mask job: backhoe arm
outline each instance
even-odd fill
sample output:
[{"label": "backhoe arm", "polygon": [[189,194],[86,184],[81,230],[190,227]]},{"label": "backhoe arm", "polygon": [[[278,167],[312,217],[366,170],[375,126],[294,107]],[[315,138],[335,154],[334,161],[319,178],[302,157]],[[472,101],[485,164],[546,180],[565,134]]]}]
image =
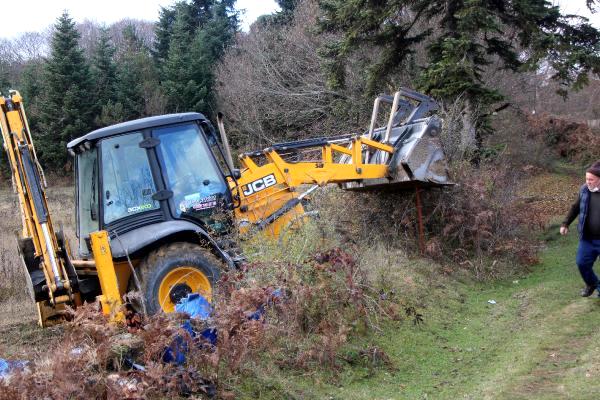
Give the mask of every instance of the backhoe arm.
[{"label": "backhoe arm", "polygon": [[68,254],[66,240],[55,233],[48,207],[43,174],[36,154],[20,94],[16,91],[11,91],[9,97],[0,96],[0,129],[12,175],[14,189],[17,194],[22,218],[22,229],[17,236],[21,258],[25,266],[32,296],[38,305],[40,323],[45,324],[50,310],[61,304],[74,302],[77,279]]}]

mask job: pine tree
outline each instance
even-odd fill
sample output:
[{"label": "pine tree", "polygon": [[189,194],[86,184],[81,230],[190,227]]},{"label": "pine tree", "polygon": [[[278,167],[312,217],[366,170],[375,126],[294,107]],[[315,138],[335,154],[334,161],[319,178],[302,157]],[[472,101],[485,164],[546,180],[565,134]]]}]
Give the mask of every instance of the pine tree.
[{"label": "pine tree", "polygon": [[200,89],[197,83],[193,79],[193,74],[191,62],[191,54],[189,50],[191,42],[192,33],[190,33],[186,14],[185,10],[180,8],[177,13],[172,33],[168,56],[163,66],[163,87],[168,100],[168,109],[173,112],[192,111],[191,104],[197,102],[191,99],[197,96]]},{"label": "pine tree", "polygon": [[10,85],[9,78],[9,67],[8,63],[3,60],[0,60],[0,92],[4,93],[8,93],[7,91]]},{"label": "pine tree", "polygon": [[154,66],[151,59],[149,50],[145,47],[139,38],[133,26],[130,25],[124,28],[123,34],[125,42],[121,57],[118,64],[118,76],[116,92],[116,98],[117,102],[112,110],[114,119],[119,121],[135,119],[145,115],[144,83],[152,84],[156,81],[153,76]]},{"label": "pine tree", "polygon": [[79,35],[69,14],[65,11],[57,20],[51,40],[51,50],[50,55],[45,65],[44,78],[44,86],[42,94],[41,125],[39,145],[40,157],[48,164],[54,167],[61,167],[66,165],[67,160],[66,143],[71,140],[86,133],[93,128],[93,113],[95,101],[93,96],[91,76],[88,65],[78,43]]},{"label": "pine tree", "polygon": [[460,97],[466,102],[465,112],[472,112],[475,104],[481,109],[480,118],[472,117],[481,144],[481,135],[487,128],[487,116],[491,106],[502,98],[501,94],[481,80],[483,71],[491,64],[516,71],[538,68],[541,62],[547,63],[556,71],[554,78],[566,87],[580,87],[586,83],[589,72],[600,74],[600,32],[587,23],[561,15],[558,7],[550,5],[546,0],[512,1],[452,0],[395,0],[375,2],[366,2],[362,0],[320,0],[324,16],[320,25],[324,31],[341,33],[341,39],[332,42],[322,51],[329,74],[329,84],[334,87],[344,87],[345,59],[355,50],[369,46],[380,49],[380,54],[369,69],[366,90],[370,95],[387,86],[390,77],[404,69],[418,45],[428,39],[427,61],[421,67],[421,73],[417,83],[419,88],[441,100],[451,102]]},{"label": "pine tree", "polygon": [[222,2],[216,6],[215,5],[213,18],[201,27],[196,34],[191,47],[192,69],[192,79],[197,83],[201,93],[193,99],[190,105],[192,109],[211,114],[214,107],[215,98],[214,87],[215,82],[214,71],[214,67],[220,60],[225,50],[233,41],[237,28],[238,23],[236,14],[230,14],[229,10],[233,7],[233,3]]},{"label": "pine tree", "polygon": [[168,55],[161,67],[162,86],[168,99],[168,110],[172,112],[193,111],[209,112],[214,98],[213,90],[214,82],[213,71],[225,49],[232,41],[238,26],[238,17],[233,8],[235,0],[222,0],[218,2],[210,0],[196,0],[190,4],[183,2],[177,3],[174,7],[176,14],[171,33]]},{"label": "pine tree", "polygon": [[33,134],[37,134],[39,130],[40,112],[40,100],[44,87],[43,83],[44,63],[39,60],[35,60],[33,61],[29,61],[24,67],[21,76],[20,89],[26,105],[28,122],[31,130]]},{"label": "pine tree", "polygon": [[117,78],[117,67],[114,60],[115,48],[111,43],[111,41],[108,29],[102,27],[93,56],[92,75],[94,83],[96,99],[95,110],[96,117],[95,122],[95,126],[103,126],[113,121],[103,119],[101,115],[106,115],[108,109],[114,106],[115,101]]},{"label": "pine tree", "polygon": [[168,56],[169,49],[171,38],[173,31],[173,25],[175,21],[176,15],[175,9],[167,7],[161,7],[158,21],[155,26],[155,35],[153,57],[157,65],[162,65]]},{"label": "pine tree", "polygon": [[263,15],[258,18],[256,22],[257,26],[282,26],[288,24],[293,18],[294,12],[296,8],[299,3],[299,0],[276,0],[281,10],[267,15]]}]

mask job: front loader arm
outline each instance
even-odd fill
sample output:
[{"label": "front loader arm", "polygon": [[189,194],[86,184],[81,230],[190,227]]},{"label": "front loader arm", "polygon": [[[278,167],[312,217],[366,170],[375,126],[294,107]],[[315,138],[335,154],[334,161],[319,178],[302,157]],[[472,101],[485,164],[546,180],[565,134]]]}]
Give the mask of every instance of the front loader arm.
[{"label": "front loader arm", "polygon": [[[446,162],[438,136],[441,129],[441,120],[435,116],[426,115],[438,108],[431,98],[403,88],[393,96],[381,95],[375,101],[370,129],[367,134],[319,138],[276,144],[262,151],[245,153],[240,156],[241,176],[236,182],[231,181],[231,188],[240,205],[235,212],[242,234],[255,229],[263,230],[268,228],[268,232],[275,236],[289,223],[305,213],[300,201],[299,186],[309,184],[323,186],[334,182],[349,190],[381,189],[392,186],[400,187],[435,186],[450,184],[447,174]],[[387,126],[374,129],[381,102],[390,103],[392,108]]]}]

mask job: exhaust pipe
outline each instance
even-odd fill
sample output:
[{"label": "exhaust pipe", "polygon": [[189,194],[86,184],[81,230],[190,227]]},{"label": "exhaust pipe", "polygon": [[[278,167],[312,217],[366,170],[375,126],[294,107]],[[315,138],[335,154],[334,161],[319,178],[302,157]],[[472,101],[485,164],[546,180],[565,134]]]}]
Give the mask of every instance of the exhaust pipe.
[{"label": "exhaust pipe", "polygon": [[224,115],[220,112],[218,112],[217,117],[217,123],[220,134],[224,149],[226,160],[228,164],[230,170],[233,171],[234,167],[233,160],[230,147],[227,136],[225,131],[224,122]]}]

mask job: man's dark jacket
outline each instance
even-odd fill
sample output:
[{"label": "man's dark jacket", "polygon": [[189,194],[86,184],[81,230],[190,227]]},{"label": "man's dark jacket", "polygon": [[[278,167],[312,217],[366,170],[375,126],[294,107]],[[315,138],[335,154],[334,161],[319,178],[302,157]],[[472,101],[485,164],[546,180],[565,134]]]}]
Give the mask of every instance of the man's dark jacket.
[{"label": "man's dark jacket", "polygon": [[569,226],[579,214],[578,228],[579,236],[580,239],[595,240],[600,240],[600,192],[591,192],[584,183],[580,190],[578,199],[572,206],[567,216],[563,222],[563,226]]}]

